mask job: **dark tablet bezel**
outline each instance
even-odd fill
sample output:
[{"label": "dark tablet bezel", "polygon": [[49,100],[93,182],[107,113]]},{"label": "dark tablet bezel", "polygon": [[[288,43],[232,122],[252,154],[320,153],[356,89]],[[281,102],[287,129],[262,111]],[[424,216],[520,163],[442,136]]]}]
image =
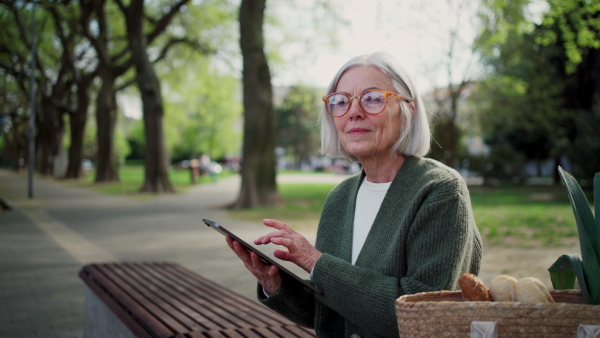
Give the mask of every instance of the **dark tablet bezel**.
[{"label": "dark tablet bezel", "polygon": [[225,228],[221,225],[213,221],[207,219],[203,219],[203,221],[206,225],[222,234],[223,235],[232,237],[236,241],[240,243],[244,248],[250,252],[256,253],[262,261],[266,264],[273,265],[277,266],[280,271],[292,277],[300,282],[305,286],[319,295],[323,293],[313,285],[309,283],[284,267],[263,253],[253,246],[249,244]]}]

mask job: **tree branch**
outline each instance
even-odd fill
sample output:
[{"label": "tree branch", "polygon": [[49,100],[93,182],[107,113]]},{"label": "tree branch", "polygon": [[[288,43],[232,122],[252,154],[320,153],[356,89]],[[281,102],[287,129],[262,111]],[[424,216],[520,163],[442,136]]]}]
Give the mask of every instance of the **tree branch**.
[{"label": "tree branch", "polygon": [[125,6],[122,0],[115,0],[115,1],[122,12],[125,13],[127,12],[128,8],[129,7]]},{"label": "tree branch", "polygon": [[191,40],[186,38],[175,38],[173,37],[164,45],[160,53],[155,60],[152,61],[152,63],[156,63],[161,60],[165,58],[167,54],[171,47],[178,44],[182,44],[187,45],[200,52],[205,55],[213,54],[217,52],[206,44],[202,44],[196,41]]},{"label": "tree branch", "polygon": [[115,91],[120,91],[130,86],[131,85],[136,83],[136,81],[135,77],[133,77],[119,86],[116,87]]},{"label": "tree branch", "polygon": [[172,19],[189,0],[180,0],[179,2],[173,5],[167,14],[158,20],[152,31],[147,36],[148,45],[149,44],[164,31],[169,24]]}]

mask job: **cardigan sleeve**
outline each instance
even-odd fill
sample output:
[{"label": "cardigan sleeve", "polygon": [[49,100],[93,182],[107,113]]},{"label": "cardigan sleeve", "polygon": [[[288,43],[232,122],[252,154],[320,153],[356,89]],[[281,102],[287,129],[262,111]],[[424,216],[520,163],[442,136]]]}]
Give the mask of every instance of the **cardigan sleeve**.
[{"label": "cardigan sleeve", "polygon": [[283,315],[290,320],[297,324],[310,328],[314,328],[314,322],[315,316],[314,307],[314,297],[313,292],[294,279],[282,273],[283,280],[281,287],[276,293],[272,294],[267,298],[263,292],[263,287],[257,283],[257,295],[260,302],[273,310]]},{"label": "cardigan sleeve", "polygon": [[482,251],[481,239],[472,215],[470,201],[467,194],[456,193],[435,199],[423,205],[419,211],[408,233],[406,256],[408,267],[405,277],[400,280],[400,284],[405,293],[412,293],[437,290],[456,290],[458,286],[458,279],[462,273],[469,272],[478,275]]}]

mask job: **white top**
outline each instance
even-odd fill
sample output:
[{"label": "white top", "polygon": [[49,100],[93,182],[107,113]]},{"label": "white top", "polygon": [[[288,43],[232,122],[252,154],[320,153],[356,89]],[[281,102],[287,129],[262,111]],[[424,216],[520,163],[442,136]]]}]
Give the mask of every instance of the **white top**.
[{"label": "white top", "polygon": [[384,198],[392,182],[382,183],[374,183],[370,182],[365,178],[360,187],[357,196],[355,211],[353,236],[352,255],[352,264],[355,264],[356,260],[358,257],[370,230]]}]

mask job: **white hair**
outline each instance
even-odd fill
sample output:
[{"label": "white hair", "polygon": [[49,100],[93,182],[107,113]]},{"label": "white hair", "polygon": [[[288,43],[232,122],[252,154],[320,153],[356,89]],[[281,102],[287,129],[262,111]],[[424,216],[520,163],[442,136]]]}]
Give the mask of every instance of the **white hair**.
[{"label": "white hair", "polygon": [[[388,53],[379,51],[354,57],[340,68],[327,88],[325,95],[335,92],[340,79],[345,72],[352,68],[359,66],[374,66],[388,76],[392,81],[396,92],[412,103],[402,101],[400,105],[400,111],[402,115],[401,122],[405,124],[398,136],[397,140],[392,148],[392,155],[397,153],[407,156],[415,155],[424,156],[429,152],[431,139],[429,124],[422,99],[408,74]],[[326,110],[323,104],[320,113],[321,135],[321,153],[326,156],[347,158],[357,161],[355,157],[347,153],[340,144],[333,118]]]}]

